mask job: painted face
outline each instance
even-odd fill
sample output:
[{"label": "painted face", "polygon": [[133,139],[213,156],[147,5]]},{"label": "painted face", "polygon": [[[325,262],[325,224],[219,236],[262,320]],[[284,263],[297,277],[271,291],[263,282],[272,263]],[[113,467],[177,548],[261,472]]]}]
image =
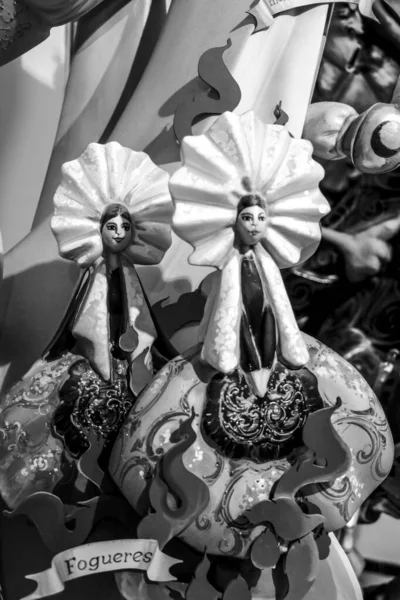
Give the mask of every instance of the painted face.
[{"label": "painted face", "polygon": [[103,227],[102,232],[102,238],[104,247],[109,251],[113,253],[117,253],[121,252],[127,248],[131,241],[132,235],[132,227],[129,221],[118,215],[106,222]]},{"label": "painted face", "polygon": [[265,210],[259,206],[251,206],[243,209],[239,214],[237,220],[237,231],[242,242],[246,245],[252,246],[257,244],[261,239],[265,233],[267,222]]}]

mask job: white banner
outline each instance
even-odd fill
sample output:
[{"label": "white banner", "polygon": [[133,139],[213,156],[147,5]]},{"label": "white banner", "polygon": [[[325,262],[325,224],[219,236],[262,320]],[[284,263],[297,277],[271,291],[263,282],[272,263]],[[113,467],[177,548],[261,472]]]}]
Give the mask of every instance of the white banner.
[{"label": "white banner", "polygon": [[50,568],[43,572],[26,576],[26,578],[38,582],[37,590],[20,600],[35,600],[58,593],[64,590],[65,585],[68,581],[85,576],[109,571],[126,570],[132,569],[146,571],[150,580],[162,582],[172,581],[176,579],[169,573],[169,568],[174,565],[183,562],[166,555],[158,549],[158,541],[150,540],[125,539],[120,540],[97,542],[76,547],[60,553],[54,557]]},{"label": "white banner", "polygon": [[[286,11],[293,9],[307,7],[320,4],[328,4],[337,3],[339,0],[259,0],[259,3],[248,12],[255,14],[264,8],[268,10],[272,17]],[[351,0],[351,4],[358,4],[362,14],[376,20],[373,14],[372,9],[373,0]]]}]

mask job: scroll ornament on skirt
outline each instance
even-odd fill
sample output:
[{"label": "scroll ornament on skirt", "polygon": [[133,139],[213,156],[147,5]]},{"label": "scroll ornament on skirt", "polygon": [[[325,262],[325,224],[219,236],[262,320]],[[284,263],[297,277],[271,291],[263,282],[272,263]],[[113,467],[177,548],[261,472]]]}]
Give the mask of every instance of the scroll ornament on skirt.
[{"label": "scroll ornament on skirt", "polygon": [[130,353],[132,363],[141,355],[148,370],[151,365],[150,351],[156,332],[134,265],[154,265],[160,262],[171,243],[171,223],[173,207],[168,187],[168,174],[154,164],[145,153],[132,151],[113,142],[104,145],[92,143],[79,158],[63,165],[61,183],[56,192],[54,200],[55,210],[51,226],[58,243],[60,256],[74,261],[82,268],[88,268],[90,277],[88,289],[73,323],[72,332],[95,370],[107,381],[111,375],[111,364],[107,296],[108,287],[107,274],[107,259],[101,233],[101,220],[104,213],[111,205],[119,204],[129,214],[132,226],[130,243],[115,256],[122,275],[124,294],[126,332],[120,337],[120,347]]},{"label": "scroll ornament on skirt", "polygon": [[217,268],[200,327],[200,339],[203,343],[202,359],[221,373],[229,373],[240,365],[240,325],[243,308],[241,265],[244,254],[238,243],[238,216],[241,199],[250,195],[260,197],[265,213],[265,225],[261,239],[249,248],[260,278],[265,301],[271,306],[276,322],[278,355],[289,368],[299,368],[308,362],[309,356],[305,343],[299,330],[280,273],[280,269],[297,266],[308,259],[315,251],[321,239],[320,219],[329,212],[329,206],[319,189],[318,184],[324,174],[322,167],[312,159],[312,145],[307,141],[292,138],[283,126],[263,124],[252,111],[241,116],[225,112],[204,135],[185,137],[181,147],[183,165],[170,179],[170,189],[175,205],[173,227],[177,235],[192,245],[194,250],[189,259],[190,264],[213,266]]}]

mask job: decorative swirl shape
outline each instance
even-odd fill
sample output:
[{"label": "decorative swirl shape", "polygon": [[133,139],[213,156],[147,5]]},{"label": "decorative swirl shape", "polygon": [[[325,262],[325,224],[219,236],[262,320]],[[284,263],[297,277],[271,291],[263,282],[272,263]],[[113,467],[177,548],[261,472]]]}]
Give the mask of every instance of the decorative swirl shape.
[{"label": "decorative swirl shape", "polygon": [[217,451],[214,450],[215,464],[215,471],[207,475],[203,475],[203,478],[206,483],[210,485],[214,483],[215,483],[222,473],[224,469],[224,460]]},{"label": "decorative swirl shape", "polygon": [[[0,453],[14,451],[22,452],[27,450],[29,443],[29,438],[26,431],[22,427],[21,423],[15,421],[11,423],[2,419],[1,418],[2,426],[0,429],[0,434],[1,438],[0,443]],[[40,439],[31,450],[34,451],[40,448],[45,440]],[[47,434],[45,434],[45,439],[47,439]]]},{"label": "decorative swirl shape", "polygon": [[196,519],[196,526],[199,531],[206,531],[211,529],[211,522],[210,518],[203,514]]},{"label": "decorative swirl shape", "polygon": [[376,481],[380,482],[387,477],[387,469],[382,466],[382,448],[385,448],[387,444],[387,439],[379,429],[387,432],[388,428],[387,423],[377,422],[369,415],[364,417],[352,415],[347,415],[334,422],[336,426],[344,425],[347,428],[351,426],[361,429],[368,439],[369,443],[365,444],[364,448],[358,450],[354,457],[357,462],[362,465],[370,464],[370,471],[372,476]]},{"label": "decorative swirl shape", "polygon": [[164,455],[164,449],[157,446],[154,442],[156,436],[160,430],[165,424],[173,422],[175,418],[177,422],[179,418],[187,419],[190,415],[190,412],[171,411],[165,414],[162,414],[154,423],[150,429],[146,437],[146,455],[150,460],[154,461],[158,461],[160,457]]},{"label": "decorative swirl shape", "polygon": [[[195,571],[195,574],[186,591],[185,596],[185,600],[198,600],[201,598],[206,598],[209,600],[219,600],[220,596],[219,592],[209,583],[207,576],[210,569],[210,561],[205,553],[202,560],[198,565]],[[170,595],[171,599],[172,595]]]},{"label": "decorative swirl shape", "polygon": [[220,540],[218,544],[218,548],[222,554],[232,557],[237,556],[243,551],[244,541],[243,537],[236,528],[230,528],[226,530],[226,535]]},{"label": "decorative swirl shape", "polygon": [[234,474],[231,478],[223,493],[217,510],[215,513],[216,520],[228,525],[229,530],[238,530],[242,533],[249,530],[249,521],[243,514],[236,518],[230,512],[231,501],[238,483],[242,478],[247,469],[247,466],[241,466]]},{"label": "decorative swirl shape", "polygon": [[92,498],[73,506],[69,518],[65,517],[65,506],[59,497],[45,492],[37,492],[26,499],[12,512],[6,511],[4,516],[11,518],[21,515],[26,515],[35,526],[43,541],[53,554],[55,554],[82,544],[87,538],[94,525],[105,518],[116,519],[120,522],[126,524],[126,520],[130,517],[130,511],[125,501],[119,497],[106,494]]},{"label": "decorative swirl shape", "polygon": [[[150,503],[155,512],[143,518],[138,527],[138,537],[146,539],[156,539],[162,549],[169,540],[180,533],[196,520],[209,504],[210,497],[209,488],[203,481],[186,469],[182,460],[182,454],[196,441],[197,436],[191,426],[196,414],[192,408],[192,415],[181,423],[180,427],[174,431],[170,439],[175,445],[168,450],[157,464],[153,480],[150,485],[149,494]],[[171,508],[167,500],[172,495],[177,504],[177,508]]]},{"label": "decorative swirl shape", "polygon": [[328,499],[337,509],[339,513],[345,522],[348,522],[351,516],[350,503],[355,497],[352,485],[348,477],[343,477],[338,479],[333,484],[317,483],[316,488],[321,495]]},{"label": "decorative swirl shape", "polygon": [[131,477],[133,470],[140,468],[143,474],[143,479],[150,479],[154,472],[153,466],[149,462],[146,457],[141,457],[133,456],[130,460],[123,464],[122,468],[119,474],[121,485],[122,488],[127,477]]},{"label": "decorative swirl shape", "polygon": [[[234,547],[238,554],[242,550],[243,544],[239,545],[239,540],[245,541],[250,534],[253,528],[246,514],[242,513],[235,518],[230,510],[232,506],[236,507],[237,503],[233,501],[234,494],[237,488],[238,484],[245,474],[247,470],[247,466],[243,466],[234,473],[224,491],[217,509],[214,514],[216,520],[229,528],[229,532],[234,533],[234,537],[238,540]],[[272,478],[271,471],[275,473],[273,477],[277,480],[284,474],[288,467],[279,463],[271,462],[263,475],[265,479]]]},{"label": "decorative swirl shape", "polygon": [[[313,458],[304,461],[288,470],[278,482],[275,492],[274,497],[293,499],[297,491],[308,484],[328,481],[345,473],[350,466],[351,454],[349,449],[336,432],[331,422],[331,416],[342,404],[341,398],[337,398],[337,402],[335,406],[321,409],[309,415],[303,429],[303,440],[306,447],[312,451]],[[323,458],[325,463],[322,467],[315,461],[318,457]]]},{"label": "decorative swirl shape", "polygon": [[226,50],[231,47],[232,43],[229,38],[226,45],[227,46],[209,49],[201,55],[198,65],[198,72],[201,79],[206,84],[218,92],[218,98],[212,98],[210,95],[210,90],[204,91],[198,91],[193,98],[187,100],[178,106],[174,116],[174,120],[173,124],[176,137],[181,143],[185,136],[192,134],[191,128],[194,121],[202,116],[209,115],[219,115],[226,111],[233,111],[239,104],[241,97],[241,92],[240,88],[223,61],[223,55]]}]

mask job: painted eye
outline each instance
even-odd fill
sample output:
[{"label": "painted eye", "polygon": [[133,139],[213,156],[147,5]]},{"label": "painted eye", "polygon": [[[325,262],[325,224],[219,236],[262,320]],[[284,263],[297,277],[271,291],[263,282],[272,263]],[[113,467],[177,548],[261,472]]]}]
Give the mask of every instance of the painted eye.
[{"label": "painted eye", "polygon": [[110,231],[115,231],[116,229],[115,225],[107,225],[107,229]]},{"label": "painted eye", "polygon": [[123,228],[125,231],[130,231],[131,228],[129,224],[125,224],[124,223]]}]

